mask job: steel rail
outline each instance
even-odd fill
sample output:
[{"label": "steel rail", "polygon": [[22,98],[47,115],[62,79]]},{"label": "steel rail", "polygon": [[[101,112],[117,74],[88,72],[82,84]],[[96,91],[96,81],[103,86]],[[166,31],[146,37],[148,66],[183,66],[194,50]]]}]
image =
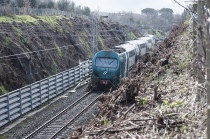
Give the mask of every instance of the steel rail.
[{"label": "steel rail", "polygon": [[34,136],[39,133],[45,128],[56,120],[63,115],[68,111],[70,110],[68,109],[70,109],[81,101],[85,98],[90,94],[92,93],[90,92],[87,93],[80,98],[74,102],[69,106],[58,114],[51,119],[45,123],[40,127],[30,134],[23,139],[29,139],[33,137]]},{"label": "steel rail", "polygon": [[59,130],[53,135],[48,139],[56,139],[57,136],[62,133],[62,131],[70,125],[77,119],[85,112],[88,110],[89,110],[89,108],[95,104],[97,102],[101,95],[100,95],[97,97],[87,106],[79,113],[67,123]]}]

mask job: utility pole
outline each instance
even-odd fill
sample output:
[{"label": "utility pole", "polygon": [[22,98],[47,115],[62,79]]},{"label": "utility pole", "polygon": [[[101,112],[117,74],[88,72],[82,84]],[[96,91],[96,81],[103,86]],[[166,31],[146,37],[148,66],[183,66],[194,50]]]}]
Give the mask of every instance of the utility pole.
[{"label": "utility pole", "polygon": [[[203,51],[204,45],[203,47],[204,31],[203,20],[204,18],[203,13],[204,1],[200,0],[197,3],[198,20],[198,21],[197,32],[198,30],[197,37],[197,41],[198,39],[197,46],[197,67],[196,65],[197,71],[197,80],[199,84],[205,83],[204,82],[204,76],[202,75],[204,67],[203,69],[203,66],[199,63],[203,63],[204,62],[203,57],[204,59],[204,49]],[[196,99],[199,100],[200,100],[201,90],[200,92],[199,87],[197,87],[197,94]]]},{"label": "utility pole", "polygon": [[[206,56],[207,72],[207,78],[206,82],[207,88],[207,139],[210,139],[210,40],[209,27],[209,23],[207,19],[207,27],[206,33],[207,39],[207,50],[206,48],[207,52]],[[209,17],[210,4],[210,0],[207,0],[207,18]]]},{"label": "utility pole", "polygon": [[92,57],[94,57],[95,53],[98,49],[97,48],[97,22],[96,17],[97,16],[93,15],[92,20],[92,24],[91,28],[92,34]]}]

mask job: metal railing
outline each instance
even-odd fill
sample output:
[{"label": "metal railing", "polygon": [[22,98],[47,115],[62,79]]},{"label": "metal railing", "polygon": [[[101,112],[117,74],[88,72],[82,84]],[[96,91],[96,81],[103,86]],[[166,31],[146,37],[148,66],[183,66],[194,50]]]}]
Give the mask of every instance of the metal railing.
[{"label": "metal railing", "polygon": [[52,98],[53,98],[60,94],[66,90],[74,86],[83,80],[91,74],[92,70],[92,61],[88,60],[84,61],[77,66],[75,67],[47,78],[16,90],[2,96],[0,96],[0,127],[1,127],[6,124],[38,106]]}]

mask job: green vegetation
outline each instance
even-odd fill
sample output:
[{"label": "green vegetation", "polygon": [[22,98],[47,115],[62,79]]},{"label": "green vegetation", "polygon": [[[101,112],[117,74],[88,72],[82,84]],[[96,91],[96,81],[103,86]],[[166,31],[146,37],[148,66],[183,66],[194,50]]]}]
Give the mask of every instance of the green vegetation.
[{"label": "green vegetation", "polygon": [[105,45],[103,40],[99,34],[98,37],[99,43],[103,50],[104,48],[105,50]]},{"label": "green vegetation", "polygon": [[58,21],[64,17],[61,16],[37,16],[39,20],[40,20],[50,25],[50,26],[54,26],[59,25],[59,22]]},{"label": "green vegetation", "polygon": [[131,40],[133,40],[137,38],[133,32],[131,32],[129,36]]},{"label": "green vegetation", "polygon": [[147,98],[142,98],[138,97],[136,101],[137,101],[138,104],[143,105],[147,104]]},{"label": "green vegetation", "polygon": [[16,30],[16,31],[18,35],[18,36],[22,36],[23,33],[21,29],[18,28],[13,26],[13,29]]},{"label": "green vegetation", "polygon": [[111,123],[111,121],[106,120],[108,119],[103,119],[103,122],[104,126],[108,127]]},{"label": "green vegetation", "polygon": [[68,20],[68,24],[71,28],[72,27],[72,23],[69,21]]},{"label": "green vegetation", "polygon": [[84,31],[82,32],[81,33],[83,37],[88,37],[86,32]]},{"label": "green vegetation", "polygon": [[9,38],[5,36],[4,38],[3,45],[5,47],[9,45],[10,41],[10,39]]},{"label": "green vegetation", "polygon": [[33,17],[29,15],[15,15],[13,16],[0,16],[0,22],[10,22],[8,23],[15,22],[30,23],[38,24],[39,23],[39,19],[40,20],[52,26],[55,26],[59,24],[58,20],[59,22],[59,19],[65,18],[62,16],[41,16]]},{"label": "green vegetation", "polygon": [[0,139],[8,139],[8,136],[6,135],[1,135],[0,133]]},{"label": "green vegetation", "polygon": [[154,30],[154,34],[155,32],[156,37],[160,38],[162,36],[160,32],[158,30]]},{"label": "green vegetation", "polygon": [[58,67],[55,61],[53,59],[52,69],[51,67],[53,74],[55,74],[59,73],[59,71],[57,67]]},{"label": "green vegetation", "polygon": [[183,100],[180,100],[176,102],[171,102],[171,103],[166,100],[164,100],[163,103],[163,105],[165,105],[169,107],[177,107],[181,106],[184,102]]},{"label": "green vegetation", "polygon": [[88,56],[91,57],[92,57],[92,53],[90,49],[89,45],[87,41],[83,41],[82,38],[79,37],[80,44],[81,42],[84,47],[85,45],[85,49],[88,53]]},{"label": "green vegetation", "polygon": [[60,48],[61,47],[57,47],[57,49],[59,56],[63,57],[62,56],[62,52]]},{"label": "green vegetation", "polygon": [[1,95],[2,94],[6,94],[7,92],[8,91],[4,88],[5,87],[1,85],[0,88]]},{"label": "green vegetation", "polygon": [[13,28],[17,33],[18,39],[24,43],[25,44],[29,44],[30,42],[30,41],[27,37],[23,37],[23,33],[21,29],[13,26]]},{"label": "green vegetation", "polygon": [[57,49],[59,55],[61,58],[63,54],[62,53],[61,49],[56,43],[55,41],[54,44]]},{"label": "green vegetation", "polygon": [[11,16],[0,16],[0,22],[10,22],[8,23],[13,22],[17,22],[30,23],[31,22],[32,23],[36,23],[34,24],[38,23],[36,18],[33,17],[28,15],[15,15]]}]

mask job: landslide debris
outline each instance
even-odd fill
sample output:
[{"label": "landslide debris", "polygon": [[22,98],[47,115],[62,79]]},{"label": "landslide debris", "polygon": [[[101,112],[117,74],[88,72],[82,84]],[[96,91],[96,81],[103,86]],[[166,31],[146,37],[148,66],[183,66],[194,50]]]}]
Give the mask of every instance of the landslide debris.
[{"label": "landslide debris", "polygon": [[[1,31],[0,40],[1,41],[0,48],[0,95],[19,88],[58,73],[66,70],[78,65],[79,61],[92,57],[92,40],[93,36],[92,24],[92,20],[84,18],[74,17],[70,18],[63,16],[43,16],[16,15],[12,16],[0,16],[0,33]],[[95,41],[98,41],[98,48],[94,48],[98,50],[107,48],[125,41],[129,35],[126,34],[127,26],[121,26],[118,24],[111,23],[106,23],[102,21],[97,21],[98,32]],[[131,33],[136,37],[140,37],[140,33],[136,31]]]},{"label": "landslide debris", "polygon": [[119,88],[102,96],[100,107],[99,105],[100,111],[96,118],[91,121],[87,126],[80,128],[80,132],[77,132],[76,127],[74,134],[70,135],[69,138],[116,138],[120,139],[129,138],[178,138],[205,138],[206,128],[206,120],[204,108],[206,105],[206,94],[203,94],[200,101],[196,100],[196,82],[193,75],[192,63],[194,58],[192,54],[192,42],[190,38],[190,27],[185,23],[181,23],[180,25],[175,27],[164,41],[158,45],[154,51],[150,52],[143,56],[141,61],[131,72],[131,77],[124,79]]}]

